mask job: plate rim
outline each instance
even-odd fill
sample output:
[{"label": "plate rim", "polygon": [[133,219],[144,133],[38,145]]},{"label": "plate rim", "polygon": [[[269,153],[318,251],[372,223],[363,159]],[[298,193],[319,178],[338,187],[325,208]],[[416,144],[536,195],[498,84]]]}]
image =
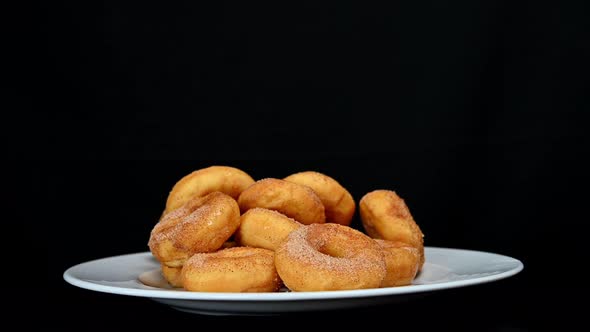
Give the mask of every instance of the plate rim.
[{"label": "plate rim", "polygon": [[102,260],[114,259],[126,256],[135,256],[142,257],[151,255],[150,251],[123,254],[94,259],[74,265],[64,271],[63,278],[67,283],[80,288],[105,293],[140,297],[170,299],[200,301],[221,301],[244,302],[275,301],[294,301],[361,298],[383,296],[389,296],[427,292],[476,285],[504,279],[518,274],[525,268],[521,260],[510,256],[486,251],[432,246],[425,246],[425,250],[470,252],[479,254],[490,255],[514,261],[516,267],[509,270],[496,274],[467,279],[456,280],[440,283],[412,285],[397,287],[351,290],[304,292],[242,293],[202,292],[195,292],[174,290],[150,289],[150,285],[143,289],[109,285],[105,285],[81,279],[73,275],[73,271],[83,265],[95,263]]}]

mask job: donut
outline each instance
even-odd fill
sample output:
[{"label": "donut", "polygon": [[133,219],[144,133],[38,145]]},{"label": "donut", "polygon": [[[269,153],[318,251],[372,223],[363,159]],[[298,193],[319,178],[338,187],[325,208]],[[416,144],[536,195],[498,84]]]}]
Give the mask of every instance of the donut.
[{"label": "donut", "polygon": [[266,249],[275,250],[278,246],[288,235],[292,231],[302,226],[302,224],[276,211],[263,208],[253,208],[244,213],[240,218],[240,225],[235,234],[235,238],[237,243],[243,246],[257,247]]},{"label": "donut", "polygon": [[179,288],[183,287],[181,275],[182,267],[169,267],[164,264],[161,264],[161,268],[162,274],[164,278],[171,286]]},{"label": "donut", "polygon": [[284,178],[285,181],[291,182],[310,187],[319,197],[325,208],[326,222],[342,224],[346,226],[350,226],[356,207],[355,201],[352,196],[341,184],[331,177],[321,173],[313,171],[305,171],[290,175]]},{"label": "donut", "polygon": [[238,198],[238,202],[241,212],[244,213],[251,208],[260,207],[275,210],[303,224],[321,223],[325,223],[325,211],[324,206],[317,194],[309,187],[275,178],[267,178],[257,181],[242,192]]},{"label": "donut", "polygon": [[383,252],[376,241],[359,231],[350,227],[332,223],[305,225],[292,232],[288,236],[279,246],[275,252],[275,263],[278,274],[286,286],[292,291],[323,291],[379,288],[386,274],[386,266]]},{"label": "donut", "polygon": [[398,242],[376,239],[375,241],[379,244],[384,254],[387,272],[385,277],[382,282],[380,287],[391,287],[407,285],[411,284],[417,273],[420,262],[420,254],[417,248],[408,245],[402,242]]},{"label": "donut", "polygon": [[220,192],[214,192],[202,197],[196,197],[190,200],[182,206],[163,215],[159,222],[152,229],[148,245],[152,253],[158,261],[170,267],[180,267],[190,257],[195,253],[210,252],[219,249],[231,236],[239,226],[240,211],[236,201],[232,197]]},{"label": "donut", "polygon": [[364,195],[359,202],[359,209],[362,224],[367,234],[372,238],[403,242],[413,247],[417,248],[420,253],[420,263],[419,268],[420,270],[424,262],[424,246],[423,233],[413,218],[408,207],[403,199],[398,196],[395,191],[387,190],[375,190]]},{"label": "donut", "polygon": [[187,175],[178,181],[173,187],[167,198],[165,211],[170,211],[176,209],[181,206],[193,197],[201,197],[215,191],[223,192],[236,200],[242,191],[255,182],[251,176],[238,168],[226,166],[210,166],[210,167],[199,169]]},{"label": "donut", "polygon": [[274,264],[274,252],[269,249],[245,247],[233,247],[210,253],[197,253],[187,260],[182,269],[183,286],[187,291],[210,292],[275,292],[280,288],[281,283]]}]

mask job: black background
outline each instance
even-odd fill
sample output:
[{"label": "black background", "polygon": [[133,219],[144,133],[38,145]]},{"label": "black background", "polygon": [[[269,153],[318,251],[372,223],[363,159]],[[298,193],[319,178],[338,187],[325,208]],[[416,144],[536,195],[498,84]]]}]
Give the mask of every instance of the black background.
[{"label": "black background", "polygon": [[[358,321],[371,328],[448,329],[518,331],[545,324],[571,324],[583,311],[570,302],[586,293],[583,279],[572,275],[580,265],[583,242],[575,239],[584,224],[587,141],[583,113],[588,111],[587,76],[588,45],[587,14],[580,5],[492,1],[394,1],[384,5],[348,2],[263,4],[217,2],[209,6],[190,2],[131,5],[106,2],[89,4],[49,3],[39,8],[35,34],[42,41],[30,67],[37,71],[33,94],[22,100],[35,111],[18,115],[34,139],[7,147],[9,154],[22,162],[34,194],[43,198],[35,218],[43,231],[39,242],[46,262],[47,284],[36,284],[46,292],[47,323],[52,327],[79,329],[71,317],[81,318],[86,328],[143,327],[148,329],[201,328],[208,323],[231,328],[292,326],[306,328],[314,318],[341,328]],[[216,164],[239,167],[256,178],[285,176],[301,170],[317,170],[338,179],[357,199],[372,189],[393,189],[405,199],[425,235],[426,245],[489,251],[516,257],[526,265],[519,275],[493,283],[446,291],[398,304],[354,310],[268,317],[210,317],[181,313],[146,299],[91,292],[65,284],[61,275],[68,267],[92,259],[147,250],[148,234],[162,211],[167,194],[177,180],[194,170]],[[352,226],[361,227],[357,215]]]}]

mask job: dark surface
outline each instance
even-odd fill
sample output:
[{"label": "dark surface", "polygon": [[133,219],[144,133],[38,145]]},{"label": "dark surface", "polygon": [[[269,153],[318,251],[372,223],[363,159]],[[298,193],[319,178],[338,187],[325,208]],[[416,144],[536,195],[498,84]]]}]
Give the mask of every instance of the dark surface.
[{"label": "dark surface", "polygon": [[[200,328],[210,322],[221,328],[259,327],[276,330],[282,326],[308,328],[312,318],[344,328],[359,320],[369,328],[427,330],[518,331],[540,326],[571,324],[582,314],[582,307],[572,305],[572,299],[583,298],[587,288],[583,279],[567,273],[578,266],[585,242],[574,239],[584,225],[587,142],[583,114],[588,111],[587,84],[588,32],[583,23],[587,16],[581,6],[532,4],[508,1],[463,1],[446,4],[436,1],[399,1],[384,5],[298,3],[285,8],[216,2],[210,9],[191,3],[130,6],[107,2],[90,5],[51,3],[41,8],[34,35],[42,40],[30,67],[40,74],[22,103],[35,111],[16,113],[31,140],[16,140],[11,135],[7,149],[9,156],[24,162],[15,166],[26,173],[33,196],[43,198],[31,215],[43,232],[34,242],[45,258],[47,284],[33,284],[46,293],[43,313],[50,327],[78,330],[71,317],[81,318],[87,328],[139,327],[161,331]],[[336,178],[358,199],[366,192],[380,188],[396,190],[406,201],[426,236],[426,245],[490,251],[522,259],[526,269],[512,278],[488,284],[440,292],[402,304],[346,311],[250,318],[218,318],[181,313],[146,299],[97,293],[72,287],[61,279],[66,268],[91,259],[147,250],[149,231],[158,218],[172,184],[190,171],[215,164],[240,167],[256,178],[283,177],[300,170],[317,170]]]}]

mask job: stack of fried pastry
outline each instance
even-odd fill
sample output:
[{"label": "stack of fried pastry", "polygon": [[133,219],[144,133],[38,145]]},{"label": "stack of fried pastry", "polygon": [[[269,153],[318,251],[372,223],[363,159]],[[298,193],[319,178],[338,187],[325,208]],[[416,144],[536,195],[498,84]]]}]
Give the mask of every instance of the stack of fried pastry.
[{"label": "stack of fried pastry", "polygon": [[424,264],[424,251],[423,234],[404,201],[392,190],[375,190],[364,195],[358,203],[358,210],[365,233],[350,226],[357,207],[352,195],[334,178],[316,171],[306,171],[293,174],[282,179],[270,178],[255,180],[243,170],[233,167],[216,165],[194,171],[176,183],[169,194],[164,212],[151,232],[148,245],[155,258],[160,262],[163,276],[172,286],[200,292],[275,292],[284,287],[294,292],[362,289],[410,285]]}]

